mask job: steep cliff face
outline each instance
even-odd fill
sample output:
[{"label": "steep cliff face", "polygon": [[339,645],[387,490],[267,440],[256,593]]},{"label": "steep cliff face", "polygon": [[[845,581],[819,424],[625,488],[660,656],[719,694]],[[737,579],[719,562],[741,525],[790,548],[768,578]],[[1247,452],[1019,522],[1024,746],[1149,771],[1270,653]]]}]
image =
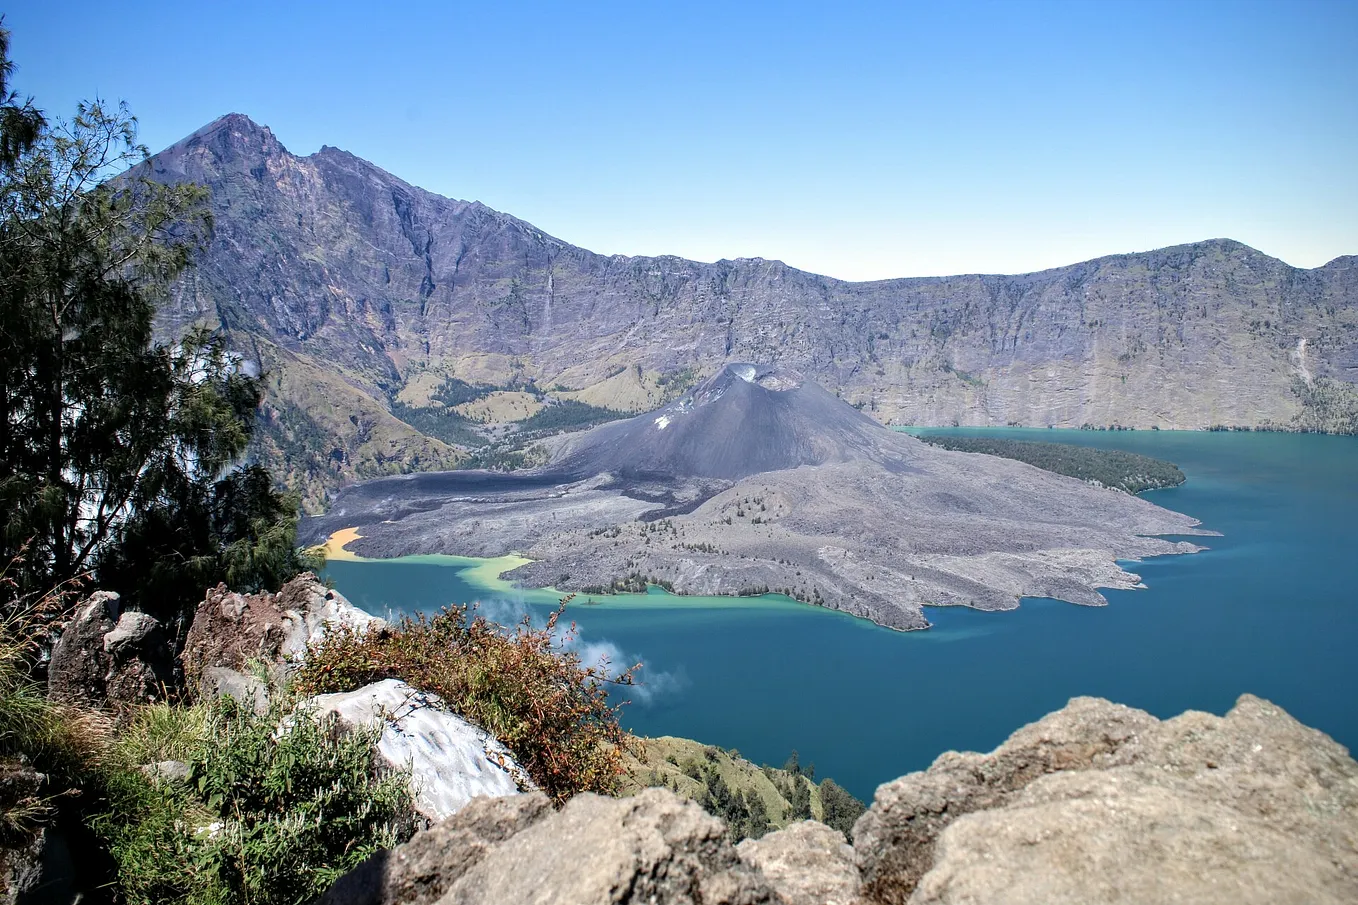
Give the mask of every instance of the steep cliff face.
[{"label": "steep cliff face", "polygon": [[[282,418],[321,438],[293,469],[320,482],[454,463],[458,453],[387,416],[392,400],[428,402],[428,389],[448,377],[499,385],[529,381],[636,411],[656,406],[664,381],[711,373],[728,360],[792,367],[888,424],[1195,427],[1292,425],[1310,398],[1336,399],[1341,418],[1358,375],[1358,258],[1345,257],[1313,270],[1296,269],[1234,241],[1215,240],[1016,276],[973,275],[849,284],[757,258],[701,264],[674,257],[601,256],[568,244],[508,215],[420,190],[345,152],[327,147],[306,158],[291,155],[267,129],[233,113],[152,158],[156,178],[197,180],[211,187],[217,226],[213,242],[161,314],[165,332],[202,319],[229,329],[274,371],[273,401]],[[326,373],[334,386],[308,399],[286,374],[308,369]],[[292,441],[280,435],[272,440],[280,457]]]}]

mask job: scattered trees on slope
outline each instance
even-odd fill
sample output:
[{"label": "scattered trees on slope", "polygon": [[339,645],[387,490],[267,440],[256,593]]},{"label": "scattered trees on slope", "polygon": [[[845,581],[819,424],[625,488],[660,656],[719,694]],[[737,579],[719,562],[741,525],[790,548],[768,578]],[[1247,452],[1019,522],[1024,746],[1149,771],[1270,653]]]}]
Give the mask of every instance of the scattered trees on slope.
[{"label": "scattered trees on slope", "polygon": [[1108,450],[1058,443],[1026,441],[989,437],[963,437],[943,435],[926,435],[918,438],[929,444],[956,451],[985,454],[1018,460],[1042,469],[1133,494],[1147,490],[1175,486],[1184,482],[1185,476],[1179,468],[1171,463],[1138,454],[1116,450]]}]

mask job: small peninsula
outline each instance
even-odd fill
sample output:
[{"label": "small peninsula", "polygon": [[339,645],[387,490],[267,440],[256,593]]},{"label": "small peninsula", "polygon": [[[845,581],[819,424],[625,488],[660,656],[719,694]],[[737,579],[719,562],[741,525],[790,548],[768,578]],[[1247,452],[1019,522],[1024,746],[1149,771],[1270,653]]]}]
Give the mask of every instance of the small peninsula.
[{"label": "small peninsula", "polygon": [[1072,477],[1097,486],[1112,488],[1131,494],[1177,486],[1185,482],[1185,475],[1176,465],[1159,459],[1120,450],[1109,450],[1065,444],[992,437],[973,437],[942,435],[924,435],[919,438],[930,445],[962,452],[985,454],[1024,462],[1047,471]]}]

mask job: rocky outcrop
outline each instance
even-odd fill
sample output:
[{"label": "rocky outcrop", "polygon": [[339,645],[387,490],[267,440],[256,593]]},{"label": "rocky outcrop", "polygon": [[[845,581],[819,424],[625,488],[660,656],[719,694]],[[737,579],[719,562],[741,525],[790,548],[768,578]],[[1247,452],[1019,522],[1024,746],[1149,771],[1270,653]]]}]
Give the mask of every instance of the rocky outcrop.
[{"label": "rocky outcrop", "polygon": [[[379,859],[384,882],[344,877],[324,899],[327,905],[402,905],[434,901],[441,905],[507,905],[531,902],[543,905],[598,903],[675,905],[772,905],[780,900],[762,873],[739,858],[720,821],[667,790],[653,789],[631,798],[611,799],[585,792],[569,801],[560,811],[550,811],[535,803],[545,800],[533,795],[532,803],[474,806]],[[371,862],[356,873],[372,879],[378,872]],[[371,895],[375,887],[383,897]]]},{"label": "rocky outcrop", "polygon": [[351,692],[321,695],[306,700],[299,706],[312,710],[323,718],[333,717],[342,729],[382,728],[376,751],[389,768],[410,770],[416,812],[427,821],[438,821],[453,815],[478,796],[497,797],[519,794],[520,786],[533,787],[527,775],[497,739],[451,712],[437,695],[421,692],[398,680],[387,679]]},{"label": "rocky outcrop", "polygon": [[852,847],[846,843],[841,833],[816,821],[806,820],[760,838],[743,840],[736,848],[741,859],[761,871],[786,905],[860,905],[860,880]]},{"label": "rocky outcrop", "polygon": [[984,905],[1084,905],[1187,902],[1232,905],[1358,902],[1358,765],[1343,747],[1267,702],[1246,694],[1225,717],[1190,711],[1168,721],[1099,699],[1081,698],[1018,732],[991,754],[947,752],[931,768],[880,786],[872,807],[856,824],[852,850],[835,830],[808,820],[732,848],[721,823],[664,788],[621,800],[581,794],[555,813],[541,794],[477,801],[398,848],[379,854],[330,889],[325,905],[514,905],[518,903],[782,903],[786,905]]},{"label": "rocky outcrop", "polygon": [[506,798],[477,798],[451,818],[418,833],[407,843],[392,850],[379,852],[359,867],[336,882],[317,905],[430,905],[440,900],[464,874],[480,862],[493,847],[551,814],[551,800],[539,792]]},{"label": "rocky outcrop", "polygon": [[143,612],[121,611],[119,594],[103,591],[94,593],[79,605],[54,646],[48,671],[48,695],[58,701],[101,707],[121,707],[161,699],[174,682],[173,659],[167,640],[157,620]]},{"label": "rocky outcrop", "polygon": [[929,768],[880,787],[871,807],[854,827],[855,846],[867,898],[879,903],[1098,903],[1119,901],[1221,903],[1337,903],[1358,901],[1358,766],[1341,746],[1265,701],[1246,694],[1224,718],[1193,711],[1162,722],[1145,712],[1085,697],[1019,731],[990,755],[946,753]]},{"label": "rocky outcrop", "polygon": [[260,694],[267,694],[266,683],[248,673],[252,667],[260,665],[269,670],[286,670],[304,659],[307,649],[333,627],[340,626],[362,631],[385,622],[361,610],[337,592],[321,583],[313,573],[304,573],[287,582],[277,593],[240,594],[220,585],[210,591],[195,613],[181,658],[187,685],[197,694],[211,696],[227,694],[258,704]]}]

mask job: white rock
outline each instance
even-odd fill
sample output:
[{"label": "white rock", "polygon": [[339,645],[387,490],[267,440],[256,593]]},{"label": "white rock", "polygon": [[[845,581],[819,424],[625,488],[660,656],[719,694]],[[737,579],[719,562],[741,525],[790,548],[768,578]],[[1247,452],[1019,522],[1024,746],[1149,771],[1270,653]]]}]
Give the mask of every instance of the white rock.
[{"label": "white rock", "polygon": [[302,706],[311,706],[321,715],[335,713],[341,724],[357,728],[386,725],[377,747],[380,755],[393,767],[410,770],[417,813],[434,822],[454,814],[476,796],[501,797],[520,793],[517,775],[528,785],[526,774],[498,740],[451,712],[437,695],[420,692],[400,680],[386,679],[353,692],[323,695],[311,698]]},{"label": "white rock", "polygon": [[363,633],[372,627],[386,626],[386,620],[368,613],[354,605],[338,592],[315,583],[302,610],[288,609],[284,614],[284,638],[281,651],[288,662],[299,662],[304,659],[309,648],[320,641],[326,632],[335,627],[347,627]]}]

